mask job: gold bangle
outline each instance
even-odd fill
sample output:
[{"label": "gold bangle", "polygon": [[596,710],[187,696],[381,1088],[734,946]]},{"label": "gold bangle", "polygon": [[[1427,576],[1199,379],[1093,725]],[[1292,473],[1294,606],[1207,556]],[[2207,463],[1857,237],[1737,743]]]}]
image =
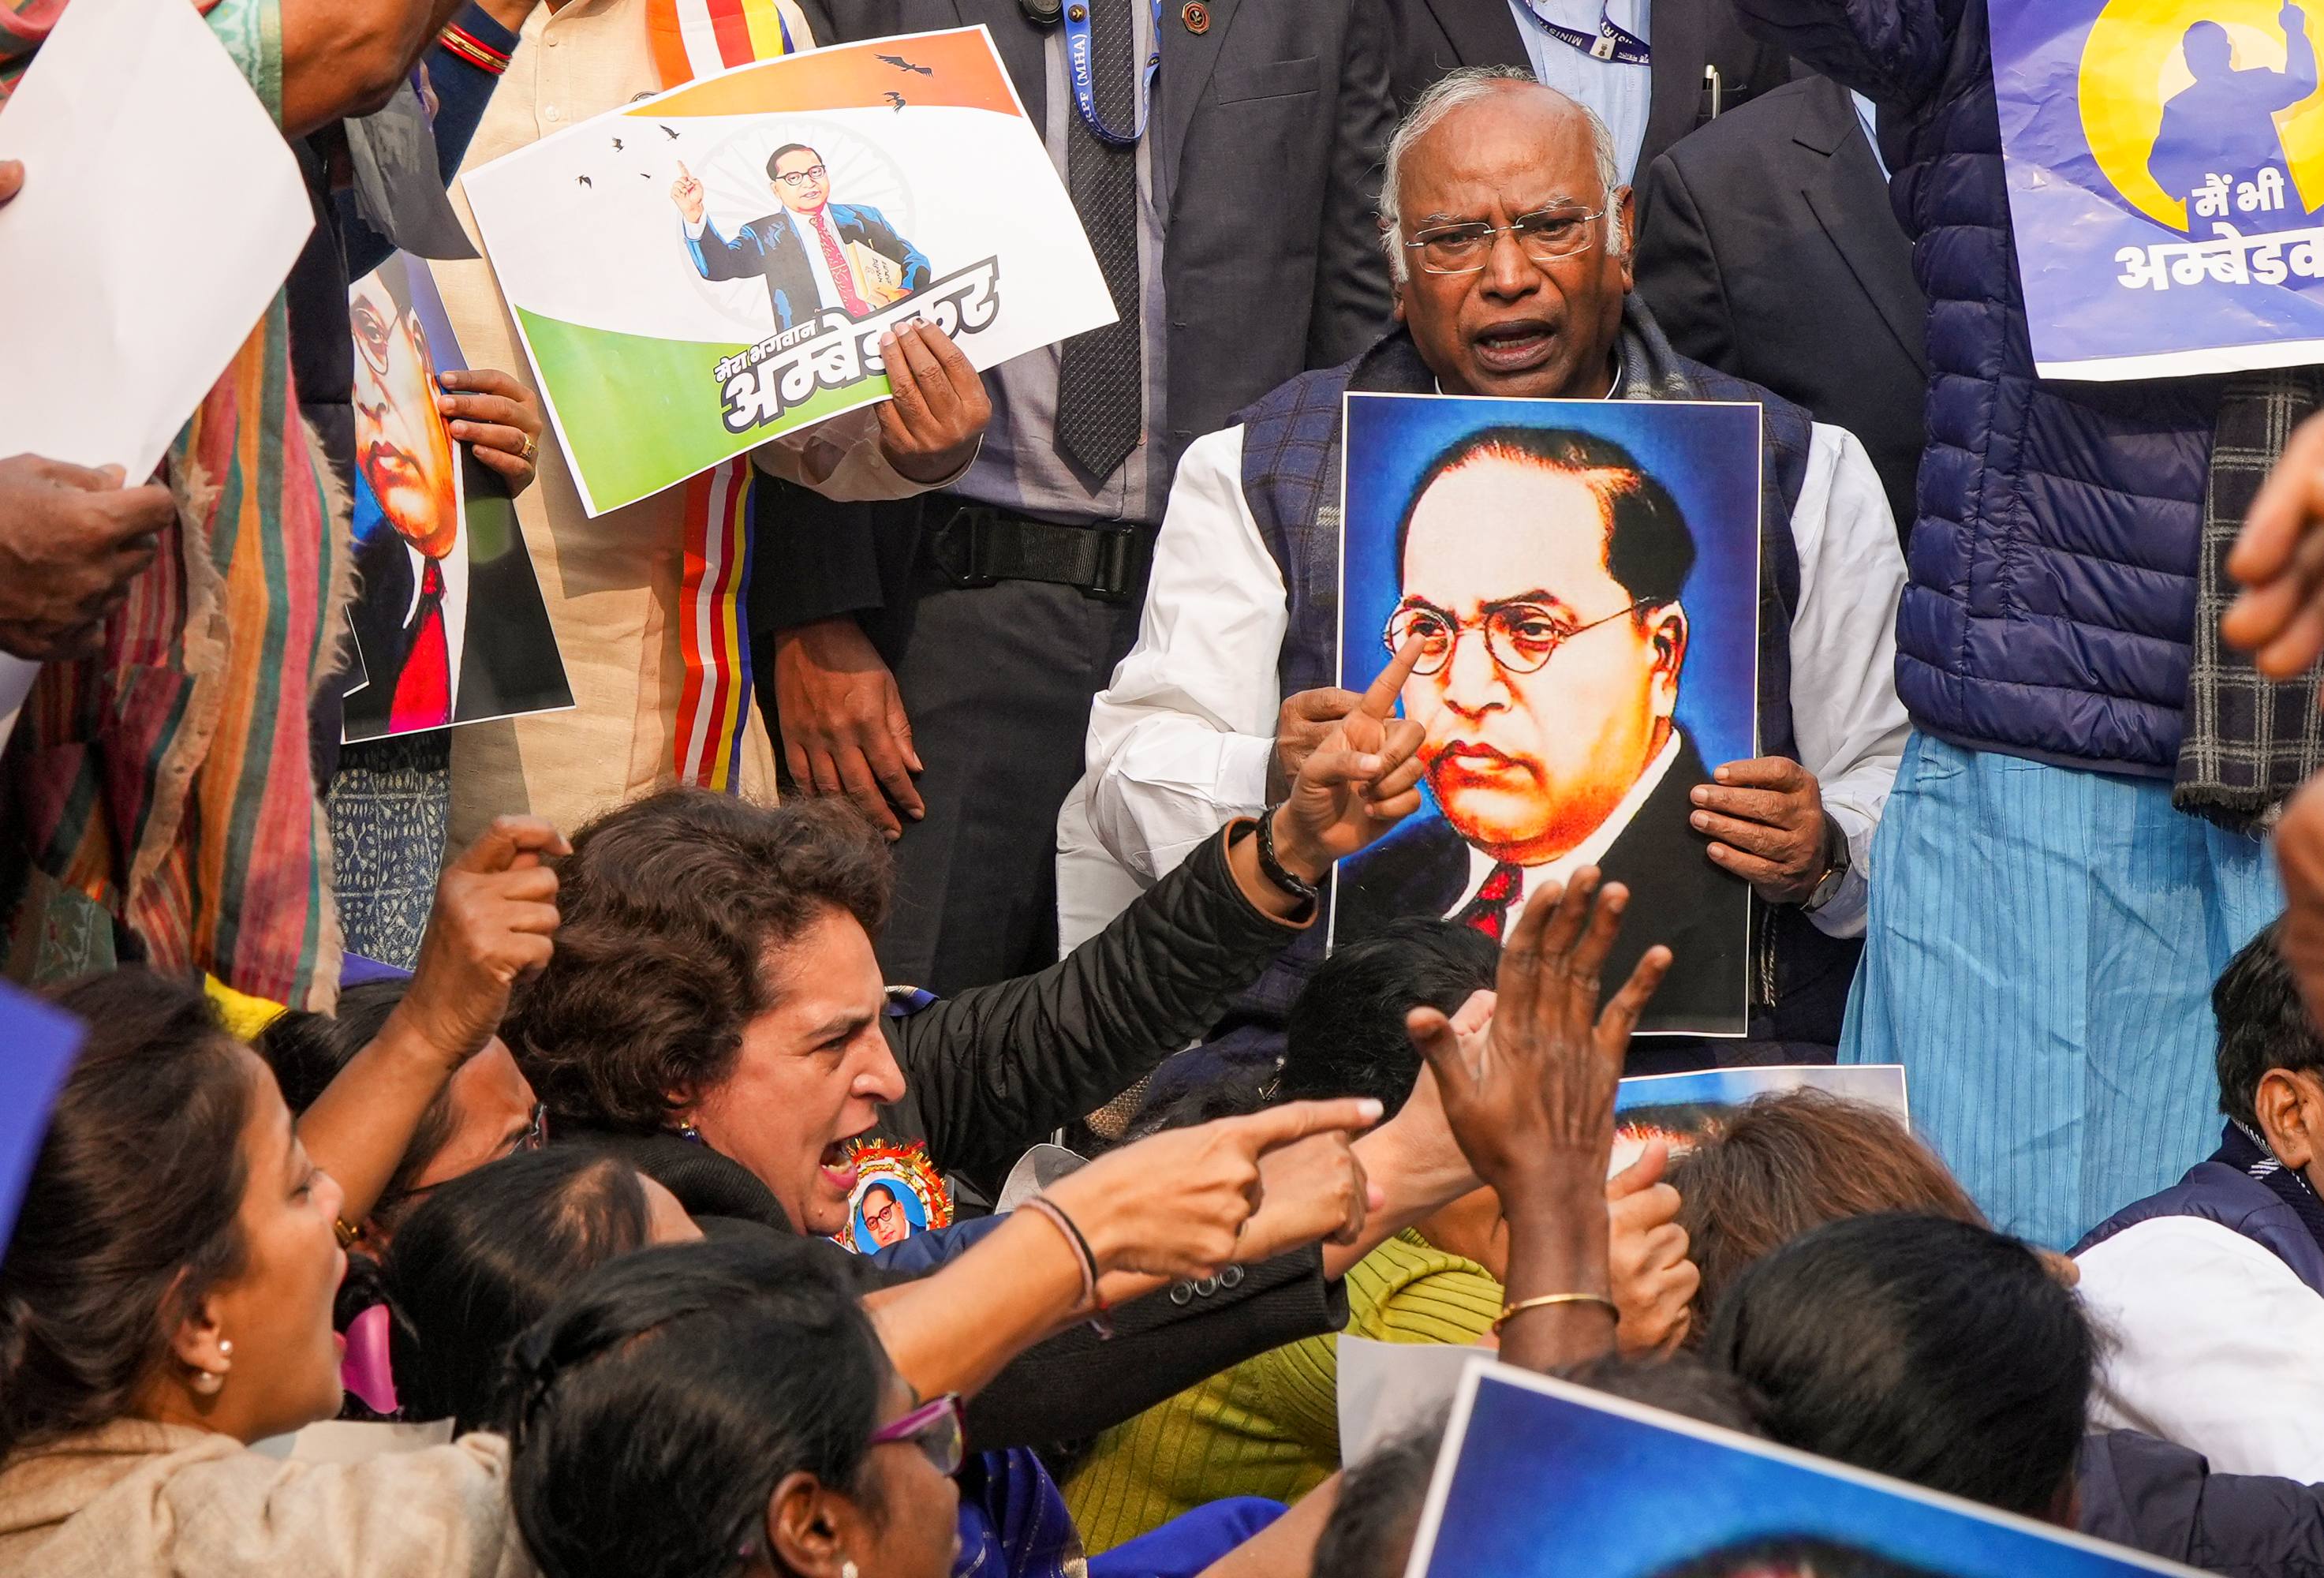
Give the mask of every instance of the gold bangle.
[{"label": "gold bangle", "polygon": [[1589,1293],[1568,1292],[1534,1297],[1506,1305],[1491,1327],[1492,1333],[1499,1333],[1505,1324],[1518,1315],[1536,1308],[1584,1303],[1600,1305],[1619,1322],[1619,1309],[1613,1300],[1606,1297]]}]

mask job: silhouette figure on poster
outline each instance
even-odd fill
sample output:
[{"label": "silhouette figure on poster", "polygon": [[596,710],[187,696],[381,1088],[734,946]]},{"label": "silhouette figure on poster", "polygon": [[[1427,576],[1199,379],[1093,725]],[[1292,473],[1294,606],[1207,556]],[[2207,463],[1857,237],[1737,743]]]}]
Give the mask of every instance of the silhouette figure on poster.
[{"label": "silhouette figure on poster", "polygon": [[[2286,38],[2286,66],[2282,72],[2263,68],[2235,69],[2232,39],[2224,25],[2206,19],[2190,25],[2182,42],[2186,61],[2196,80],[2167,101],[2147,167],[2166,193],[2191,203],[2190,219],[2203,216],[2224,217],[2223,194],[2259,180],[2263,170],[2274,170],[2264,186],[2276,189],[2283,180],[2286,161],[2274,115],[2314,94],[2319,81],[2316,53],[2300,5],[2287,3],[2278,16]],[[2217,194],[2206,202],[2206,188]],[[2279,208],[2281,203],[2245,207]]]}]

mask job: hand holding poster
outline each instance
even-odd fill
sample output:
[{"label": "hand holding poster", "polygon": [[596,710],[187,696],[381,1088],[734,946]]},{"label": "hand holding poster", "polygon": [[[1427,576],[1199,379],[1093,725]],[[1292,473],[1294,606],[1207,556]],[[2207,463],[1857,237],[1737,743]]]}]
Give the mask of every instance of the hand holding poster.
[{"label": "hand holding poster", "polygon": [[1334,946],[1408,915],[1450,918],[1503,937],[1531,895],[1591,864],[1630,888],[1631,901],[1605,978],[1623,981],[1649,946],[1668,944],[1674,960],[1637,1033],[1738,1036],[1746,1031],[1749,888],[1710,862],[1707,838],[1692,829],[1690,793],[1718,764],[1755,756],[1759,546],[1759,409],[1753,405],[1351,394],[1346,399],[1340,654],[1341,685],[1361,692],[1406,641],[1424,647],[1401,697],[1404,715],[1424,725],[1425,808],[1337,871],[1331,936]]},{"label": "hand holding poster", "polygon": [[456,438],[439,405],[439,374],[466,365],[426,263],[400,253],[349,288],[350,319],[355,342],[356,467],[353,515],[359,589],[348,614],[354,641],[344,710],[343,742],[349,743],[573,706],[574,699],[507,485]]},{"label": "hand holding poster", "polygon": [[1479,1364],[1464,1375],[1406,1571],[1409,1578],[1548,1578],[1586,1573],[1591,1578],[2118,1578],[2194,1571],[2023,1518],[1508,1367]]},{"label": "hand holding poster", "polygon": [[2043,376],[2108,380],[2172,376],[2303,365],[2324,358],[2324,94],[2319,94],[2318,15],[2301,0],[1991,0],[1991,49],[2018,262],[2035,363]]},{"label": "hand holding poster", "polygon": [[656,96],[535,143],[464,177],[471,205],[587,508],[594,515],[653,493],[786,433],[889,396],[880,338],[892,325],[924,318],[952,337],[978,370],[1115,319],[1111,300],[1066,194],[982,27],[829,48],[745,67]]}]

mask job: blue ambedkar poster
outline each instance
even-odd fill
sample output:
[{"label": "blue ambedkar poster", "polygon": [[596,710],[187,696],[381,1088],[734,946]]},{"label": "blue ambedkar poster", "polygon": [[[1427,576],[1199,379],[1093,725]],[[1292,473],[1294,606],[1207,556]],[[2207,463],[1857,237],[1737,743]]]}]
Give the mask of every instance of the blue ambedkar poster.
[{"label": "blue ambedkar poster", "polygon": [[1757,756],[1762,411],[1755,404],[1658,401],[1523,400],[1351,392],[1344,398],[1340,683],[1361,693],[1408,644],[1419,649],[1398,697],[1402,716],[1423,726],[1424,809],[1337,868],[1328,931],[1333,947],[1364,938],[1408,916],[1448,918],[1503,939],[1531,896],[1588,865],[1629,888],[1630,904],[1606,975],[1618,986],[1650,946],[1669,946],[1674,964],[1638,1020],[1638,1035],[1740,1036],[1748,1031],[1749,888],[1709,858],[1710,837],[1692,828],[1691,794],[1720,766]]},{"label": "blue ambedkar poster", "polygon": [[2104,381],[2302,365],[2324,359],[2324,93],[2319,90],[2324,0],[1990,0],[1991,44],[2012,217],[2034,361],[2043,376]]},{"label": "blue ambedkar poster", "polygon": [[1406,1578],[1561,1578],[1578,1573],[1592,1578],[2132,1578],[2156,1573],[2192,1578],[2195,1571],[2043,1524],[1505,1366],[1477,1364],[1464,1373],[1406,1569]]}]

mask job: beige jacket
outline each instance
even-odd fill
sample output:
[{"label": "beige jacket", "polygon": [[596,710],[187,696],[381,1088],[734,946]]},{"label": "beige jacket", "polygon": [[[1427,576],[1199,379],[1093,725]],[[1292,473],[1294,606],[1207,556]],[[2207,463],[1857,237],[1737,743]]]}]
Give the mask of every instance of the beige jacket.
[{"label": "beige jacket", "polygon": [[352,1465],[274,1460],[224,1435],[178,1426],[124,1420],[0,1465],[0,1572],[11,1578],[528,1578],[533,1571],[507,1507],[507,1444],[498,1435],[473,1434],[449,1445],[383,1455]]}]

